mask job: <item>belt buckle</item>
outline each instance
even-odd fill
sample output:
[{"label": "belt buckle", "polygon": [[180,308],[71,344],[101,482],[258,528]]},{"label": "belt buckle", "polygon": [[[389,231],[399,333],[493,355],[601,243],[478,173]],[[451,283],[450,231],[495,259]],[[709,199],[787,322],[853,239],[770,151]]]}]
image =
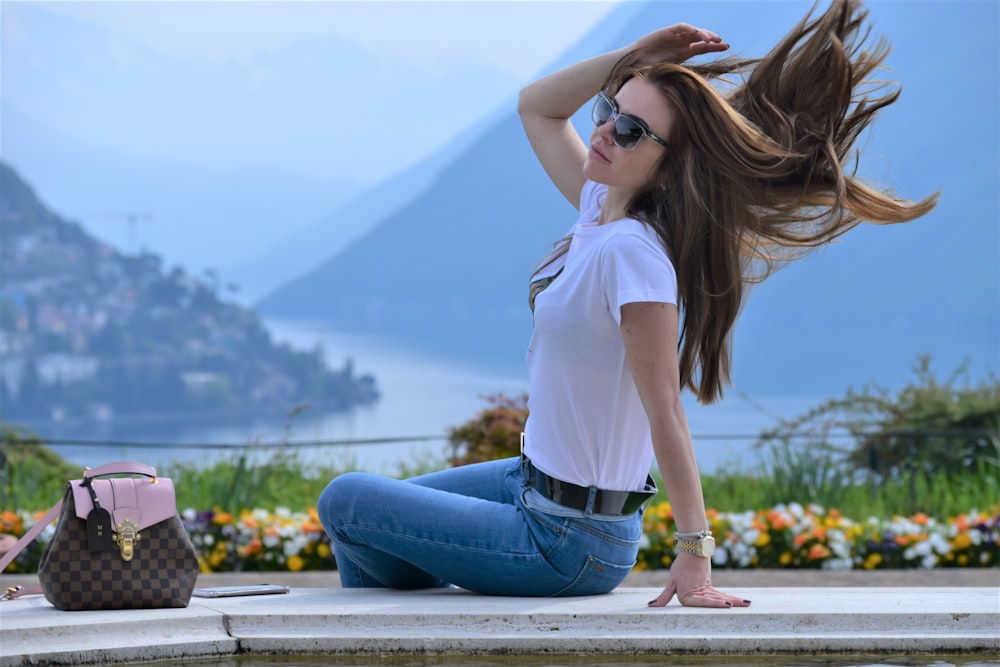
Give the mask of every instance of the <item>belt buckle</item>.
[{"label": "belt buckle", "polygon": [[522,486],[530,486],[532,483],[531,467],[530,462],[524,453],[524,447],[525,435],[523,431],[520,434],[520,464],[522,479]]}]

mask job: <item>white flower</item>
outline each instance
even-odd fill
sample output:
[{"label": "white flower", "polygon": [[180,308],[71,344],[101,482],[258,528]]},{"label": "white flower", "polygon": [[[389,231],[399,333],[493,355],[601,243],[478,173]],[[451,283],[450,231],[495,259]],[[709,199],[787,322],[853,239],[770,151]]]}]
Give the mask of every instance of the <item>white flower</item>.
[{"label": "white flower", "polygon": [[940,533],[936,532],[931,534],[928,541],[929,542],[934,553],[941,555],[948,554],[951,550],[951,543]]},{"label": "white flower", "polygon": [[828,559],[822,563],[822,569],[830,571],[848,571],[853,569],[853,560],[849,557],[843,557],[839,558],[832,558]]},{"label": "white flower", "polygon": [[728,550],[724,547],[719,547],[715,552],[712,558],[712,562],[716,565],[720,566],[724,566],[728,562],[729,558]]}]

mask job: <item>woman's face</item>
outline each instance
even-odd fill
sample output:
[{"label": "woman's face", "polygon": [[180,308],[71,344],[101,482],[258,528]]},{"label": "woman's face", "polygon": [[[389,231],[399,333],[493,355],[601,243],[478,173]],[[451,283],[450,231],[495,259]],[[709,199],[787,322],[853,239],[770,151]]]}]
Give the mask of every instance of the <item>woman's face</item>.
[{"label": "woman's face", "polygon": [[[631,150],[623,149],[613,141],[615,115],[609,120],[592,131],[590,151],[584,164],[584,174],[588,179],[614,187],[635,191],[645,187],[653,176],[655,167],[669,149],[648,136],[643,136]],[[674,115],[671,108],[655,87],[642,79],[632,78],[624,84],[613,98],[618,114],[636,119],[658,137],[668,140],[673,127]]]}]

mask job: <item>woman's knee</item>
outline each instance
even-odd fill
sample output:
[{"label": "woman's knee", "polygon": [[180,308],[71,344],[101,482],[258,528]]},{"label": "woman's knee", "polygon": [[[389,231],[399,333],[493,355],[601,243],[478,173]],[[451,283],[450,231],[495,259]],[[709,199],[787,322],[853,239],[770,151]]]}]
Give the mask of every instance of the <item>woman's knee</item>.
[{"label": "woman's knee", "polygon": [[337,519],[345,516],[349,516],[359,494],[365,484],[365,478],[371,477],[367,473],[353,472],[347,472],[339,475],[332,480],[321,493],[317,503],[317,512],[322,523],[327,532],[331,532]]}]

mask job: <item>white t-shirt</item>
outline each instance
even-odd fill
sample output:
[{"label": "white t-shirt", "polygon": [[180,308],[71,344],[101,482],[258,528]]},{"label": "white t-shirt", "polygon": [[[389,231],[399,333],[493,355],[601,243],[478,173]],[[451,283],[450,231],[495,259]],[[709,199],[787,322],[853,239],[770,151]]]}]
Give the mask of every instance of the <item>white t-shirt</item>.
[{"label": "white t-shirt", "polygon": [[607,190],[606,186],[588,181],[581,192],[580,217],[573,228],[570,248],[562,258],[533,276],[533,281],[563,270],[546,289],[537,295],[534,306],[534,328],[527,354],[529,381],[529,416],[525,429],[525,453],[540,470],[553,477],[585,487],[594,486],[608,490],[642,490],[654,458],[648,421],[631,374],[620,330],[622,305],[632,302],[677,303],[676,273],[656,232],[640,221],[628,218],[601,225],[596,223]]}]

